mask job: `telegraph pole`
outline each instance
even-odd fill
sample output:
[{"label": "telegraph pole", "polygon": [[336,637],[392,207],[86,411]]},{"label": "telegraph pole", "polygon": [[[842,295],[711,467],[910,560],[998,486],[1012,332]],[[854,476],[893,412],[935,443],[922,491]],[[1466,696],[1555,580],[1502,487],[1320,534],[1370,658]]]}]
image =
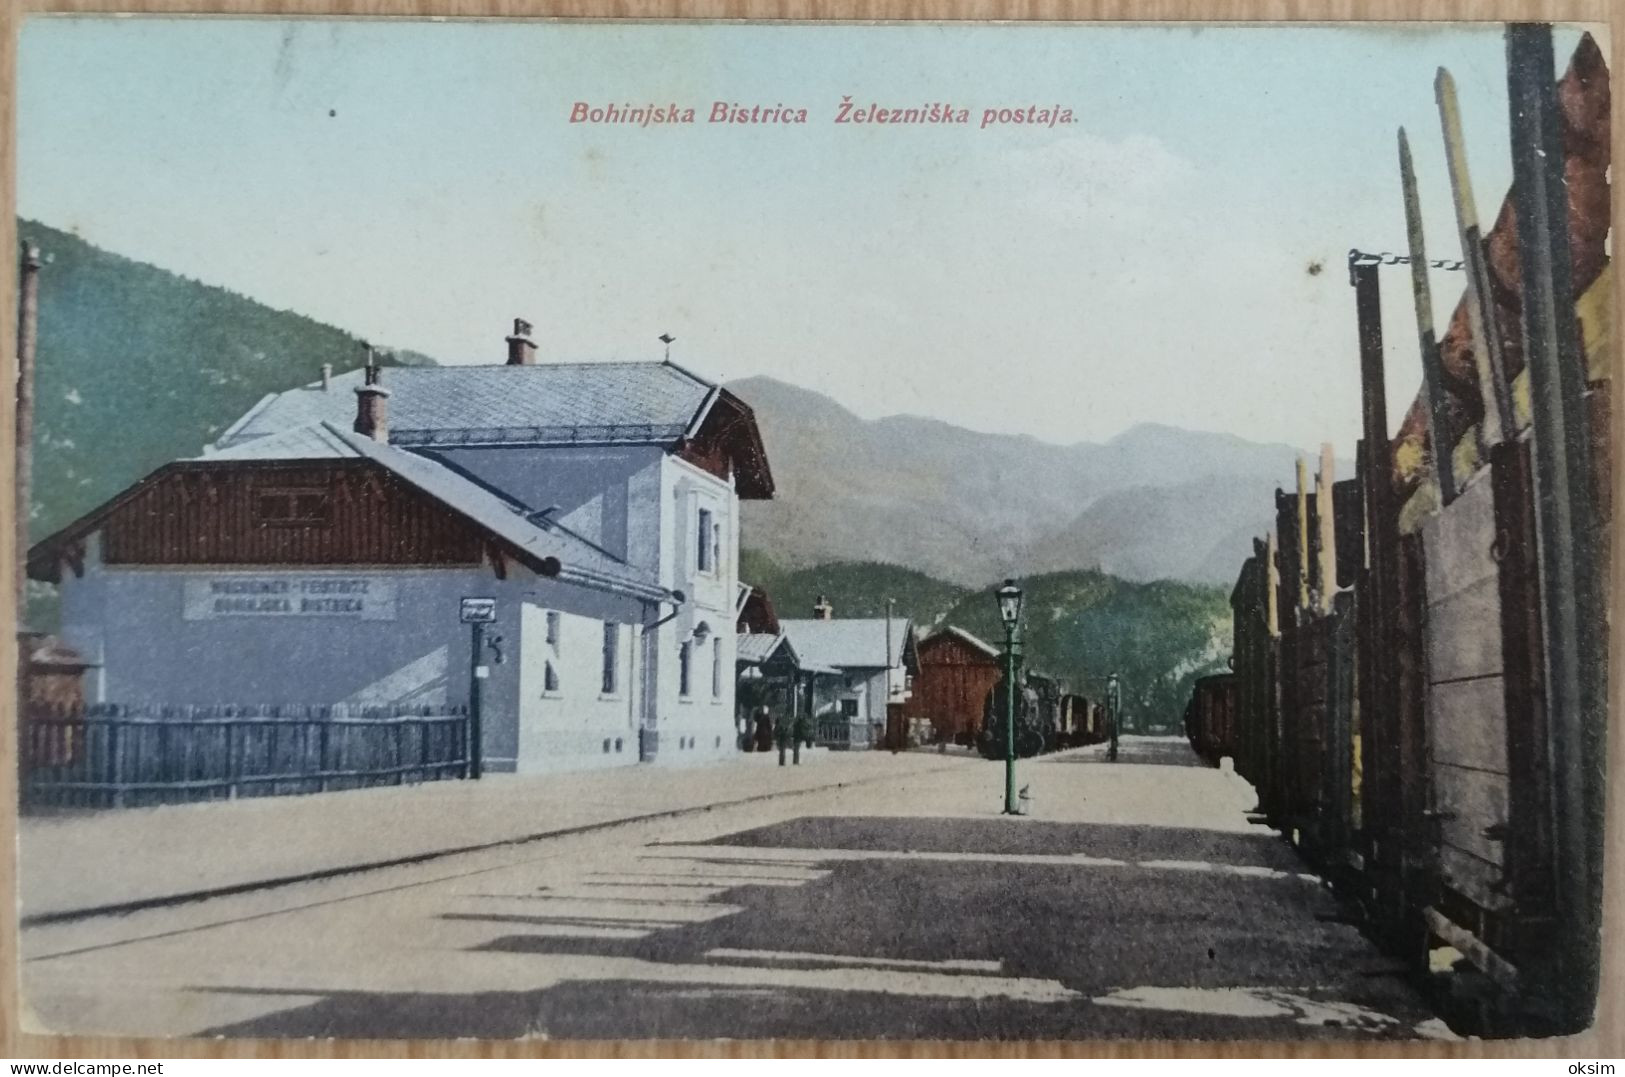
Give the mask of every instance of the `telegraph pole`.
[{"label": "telegraph pole", "polygon": [[31,514],[31,485],[35,364],[37,347],[38,297],[38,277],[42,262],[40,249],[29,241],[24,246],[20,262],[15,430],[16,471],[15,532],[16,551],[15,580],[18,626],[22,626],[27,614],[26,588],[27,582],[26,562],[29,545],[29,518]]}]

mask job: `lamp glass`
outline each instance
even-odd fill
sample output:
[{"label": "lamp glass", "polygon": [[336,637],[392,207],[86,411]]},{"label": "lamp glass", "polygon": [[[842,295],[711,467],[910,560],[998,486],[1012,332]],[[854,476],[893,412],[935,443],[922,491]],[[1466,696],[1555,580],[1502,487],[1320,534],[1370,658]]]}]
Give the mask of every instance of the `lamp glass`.
[{"label": "lamp glass", "polygon": [[1013,632],[1020,619],[1023,597],[1023,593],[1013,580],[1007,579],[1001,587],[996,590],[996,597],[1002,622],[1008,632]]}]

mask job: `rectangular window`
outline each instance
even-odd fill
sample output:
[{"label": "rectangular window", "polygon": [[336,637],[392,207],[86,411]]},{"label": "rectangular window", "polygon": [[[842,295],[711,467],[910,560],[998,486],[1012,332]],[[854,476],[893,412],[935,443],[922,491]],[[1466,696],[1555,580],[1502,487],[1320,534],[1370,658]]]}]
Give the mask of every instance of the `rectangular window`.
[{"label": "rectangular window", "polygon": [[720,699],[723,693],[723,680],[722,641],[721,636],[713,637],[712,691],[713,698]]},{"label": "rectangular window", "polygon": [[691,668],[692,642],[685,642],[680,645],[679,652],[679,695],[685,698],[691,696]]},{"label": "rectangular window", "polygon": [[697,541],[697,571],[709,573],[714,569],[714,557],[712,515],[711,510],[702,508],[698,512]]},{"label": "rectangular window", "polygon": [[256,524],[272,526],[328,526],[331,522],[332,504],[330,492],[319,488],[270,488],[256,490],[254,494],[254,516]]},{"label": "rectangular window", "polygon": [[619,624],[605,621],[603,628],[603,649],[602,692],[606,695],[613,695],[618,689]]},{"label": "rectangular window", "polygon": [[854,699],[843,699],[840,702],[842,716],[849,719],[857,718],[858,714],[858,700]]},{"label": "rectangular window", "polygon": [[560,614],[556,611],[546,611],[546,644],[553,646],[557,646],[559,642],[560,628]]},{"label": "rectangular window", "polygon": [[557,670],[552,661],[546,661],[544,665],[544,692],[555,693],[559,691],[559,680]]}]

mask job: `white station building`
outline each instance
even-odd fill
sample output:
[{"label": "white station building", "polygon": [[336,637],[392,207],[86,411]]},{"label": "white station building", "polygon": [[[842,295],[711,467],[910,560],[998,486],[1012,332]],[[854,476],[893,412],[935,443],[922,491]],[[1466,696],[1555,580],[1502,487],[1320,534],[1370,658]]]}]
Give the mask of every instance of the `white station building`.
[{"label": "white station building", "polygon": [[[61,584],[62,639],[88,660],[87,700],[131,704],[467,704],[477,672],[481,682],[484,769],[532,772],[656,762],[703,762],[736,752],[734,711],[739,501],[773,496],[773,481],[751,409],[731,393],[669,362],[538,364],[527,324],[517,322],[505,365],[364,368],[267,397],[226,431],[204,457],[169,464],[31,550],[29,575]],[[462,616],[465,598],[494,611],[480,656]]]}]

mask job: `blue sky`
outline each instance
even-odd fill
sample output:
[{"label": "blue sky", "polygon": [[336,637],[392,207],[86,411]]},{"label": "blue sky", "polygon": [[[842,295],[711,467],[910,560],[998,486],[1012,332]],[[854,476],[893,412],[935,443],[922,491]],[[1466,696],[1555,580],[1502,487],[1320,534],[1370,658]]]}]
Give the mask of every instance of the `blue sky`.
[{"label": "blue sky", "polygon": [[[1144,420],[1313,446],[1328,438],[1350,456],[1360,423],[1353,304],[1342,263],[1349,248],[1404,250],[1395,129],[1410,130],[1433,257],[1459,257],[1433,90],[1434,69],[1447,65],[1458,83],[1481,217],[1491,220],[1510,179],[1502,37],[1498,26],[1311,27],[619,24],[29,16],[19,43],[19,211],[118,252],[449,362],[500,362],[508,320],[520,314],[535,322],[544,360],[658,357],[661,331],[678,337],[673,356],[718,379],[767,374],[823,391],[865,417],[904,412],[1060,442],[1104,439]],[[1396,421],[1419,378],[1408,277],[1384,272],[1391,407]],[[944,100],[972,109],[970,127],[862,127],[831,122],[842,95],[899,107]],[[703,121],[689,128],[569,124],[574,102],[693,105]],[[712,101],[807,107],[807,126],[757,127],[703,123]],[[983,107],[1057,104],[1075,111],[1070,127],[977,129]],[[1460,294],[1460,274],[1433,275],[1440,321]],[[1557,37],[1560,69],[1580,34],[1565,28]]]}]

